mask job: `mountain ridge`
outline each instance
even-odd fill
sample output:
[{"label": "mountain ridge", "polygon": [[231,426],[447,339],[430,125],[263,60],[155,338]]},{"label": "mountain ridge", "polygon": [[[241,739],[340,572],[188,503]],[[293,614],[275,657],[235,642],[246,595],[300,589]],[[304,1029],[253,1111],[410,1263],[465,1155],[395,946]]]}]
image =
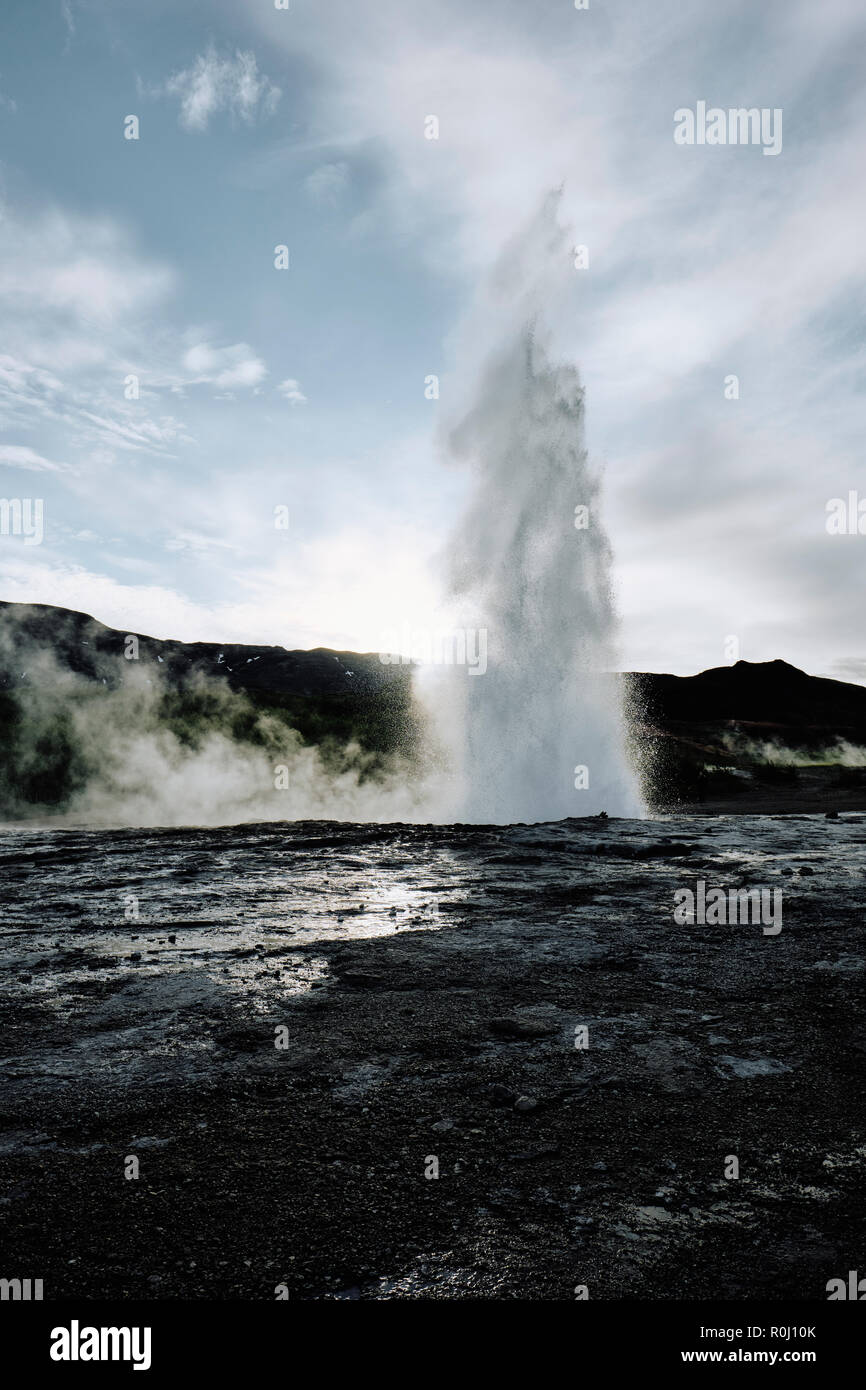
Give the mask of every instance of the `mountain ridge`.
[{"label": "mountain ridge", "polygon": [[[55,606],[0,602],[0,804],[66,799],[90,774],[97,753],[91,743],[84,769],[75,723],[82,699],[91,707],[96,750],[105,738],[105,719],[138,721],[140,713],[123,714],[131,690],[149,689],[149,718],[186,744],[199,741],[217,727],[240,746],[258,746],[275,726],[320,749],[359,748],[375,767],[396,752],[411,760],[424,749],[423,715],[412,695],[413,664],[385,664],[377,654],[238,643],[188,643],[110,628],[88,614]],[[780,658],[767,662],[740,661],[687,676],[649,672],[621,672],[627,730],[649,803],[659,809],[711,805],[738,810],[759,804],[794,809],[840,805],[866,810],[866,687],[809,674]],[[102,699],[101,692],[115,700],[114,715]]]},{"label": "mountain ridge", "polygon": [[[76,673],[101,679],[98,657],[122,657],[128,637],[137,639],[140,660],[149,658],[166,667],[165,675],[176,677],[196,671],[228,679],[232,686],[304,695],[333,694],[347,691],[351,680],[359,687],[383,688],[405,676],[415,664],[394,665],[381,662],[378,653],[349,651],[320,646],[308,649],[257,643],[183,642],[177,639],[158,639],[144,633],[113,628],[86,613],[53,605],[0,602],[0,677],[0,685],[15,682],[15,675],[1,663],[7,657],[10,618],[22,638],[60,653]],[[866,728],[866,687],[825,676],[814,676],[778,657],[766,662],[740,661],[681,676],[666,672],[627,671],[619,673],[629,686],[629,699],[637,716],[642,701],[644,717],[673,721],[733,720],[738,722],[824,726],[840,722]],[[823,714],[824,718],[806,719],[805,715]],[[747,708],[741,702],[747,698],[754,702]]]}]

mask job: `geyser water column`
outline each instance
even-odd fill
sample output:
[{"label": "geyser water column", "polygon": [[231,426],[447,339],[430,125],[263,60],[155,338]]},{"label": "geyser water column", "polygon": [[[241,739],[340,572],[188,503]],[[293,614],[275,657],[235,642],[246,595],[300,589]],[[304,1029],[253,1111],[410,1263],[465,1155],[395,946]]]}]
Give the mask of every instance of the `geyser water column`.
[{"label": "geyser water column", "polygon": [[[474,491],[446,554],[448,586],[468,630],[487,629],[487,664],[484,673],[456,665],[433,673],[425,688],[440,742],[449,751],[453,780],[452,817],[458,821],[500,823],[541,821],[599,813],[633,816],[643,814],[637,780],[628,760],[619,678],[615,673],[615,615],[611,592],[611,552],[600,514],[599,482],[589,465],[584,439],[584,397],[576,367],[551,361],[541,339],[537,314],[513,329],[510,341],[487,361],[469,409],[448,437],[451,453],[474,470]],[[552,234],[545,239],[546,250],[554,253],[562,238]]]}]

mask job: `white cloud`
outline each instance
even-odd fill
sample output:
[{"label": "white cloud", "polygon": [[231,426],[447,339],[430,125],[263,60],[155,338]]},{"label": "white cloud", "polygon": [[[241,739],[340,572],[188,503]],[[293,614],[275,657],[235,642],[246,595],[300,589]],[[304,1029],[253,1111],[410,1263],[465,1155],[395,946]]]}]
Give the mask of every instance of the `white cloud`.
[{"label": "white cloud", "polygon": [[190,67],[175,74],[165,82],[162,92],[180,99],[180,124],[189,131],[205,131],[213,115],[223,110],[250,123],[258,117],[264,118],[272,115],[281,96],[280,89],[258,70],[256,58],[252,52],[236,50],[234,57],[222,57],[211,44],[207,50],[198,56]]},{"label": "white cloud", "polygon": [[7,602],[45,603],[87,613],[108,625],[125,632],[135,631],[161,637],[178,637],[182,640],[199,640],[197,632],[202,626],[201,607],[163,584],[135,585],[123,584],[104,574],[94,574],[82,565],[65,562],[47,563],[40,558],[24,560],[9,551],[4,554],[3,597]]},{"label": "white cloud", "polygon": [[36,453],[32,448],[25,446],[0,445],[0,465],[31,471],[64,472],[69,470],[69,466],[64,463],[54,462]]},{"label": "white cloud", "polygon": [[[92,380],[89,374],[82,379],[70,371],[64,381],[29,362],[5,354],[0,356],[0,429],[38,428],[56,433],[78,453],[97,445],[164,455],[180,442],[192,442],[184,424],[168,414],[153,418],[141,402],[128,401],[123,398],[124,366],[110,364]],[[106,385],[106,374],[114,384],[113,394]]]},{"label": "white cloud", "polygon": [[[567,0],[540,6],[442,0],[431,28],[426,0],[335,0],[305,9],[304,24],[277,22],[267,3],[221,0],[221,9],[285,49],[279,62],[294,65],[306,47],[316,81],[300,83],[290,132],[243,157],[259,159],[256,187],[296,191],[298,220],[353,194],[346,234],[367,236],[378,270],[394,245],[416,272],[425,258],[465,304],[500,250],[550,187],[565,182],[563,214],[590,249],[590,268],[554,308],[564,354],[579,362],[587,388],[589,447],[608,456],[605,514],[617,552],[630,664],[686,669],[716,662],[725,634],[740,631],[748,657],[782,654],[811,665],[857,659],[860,548],[824,537],[797,578],[806,531],[823,526],[823,500],[858,485],[864,355],[856,316],[865,289],[860,244],[866,194],[852,176],[866,137],[866,100],[847,70],[862,20],[862,0],[767,0],[758,22],[752,0],[733,0],[717,14],[672,0],[575,12]],[[172,272],[135,251],[129,235],[110,221],[58,216],[0,225],[0,301],[7,357],[0,360],[0,424],[11,438],[31,438],[45,460],[70,457],[97,439],[121,456],[98,477],[106,535],[124,528],[165,565],[162,537],[170,534],[213,564],[212,603],[187,607],[188,635],[268,632],[289,602],[308,622],[292,639],[318,641],[341,624],[346,645],[359,643],[390,597],[374,583],[380,552],[357,537],[340,536],[346,557],[313,545],[322,514],[311,505],[308,536],[287,535],[291,564],[259,568],[255,521],[242,533],[243,562],[215,569],[229,551],[210,503],[231,454],[261,460],[260,512],[283,466],[279,398],[300,406],[306,398],[296,378],[273,383],[258,352],[207,324],[186,335],[163,318]],[[251,54],[210,48],[159,90],[176,100],[186,129],[207,130],[222,117],[251,122],[272,112],[279,94]],[[785,107],[785,148],[778,160],[750,159],[755,150],[681,150],[672,144],[673,110],[701,98]],[[497,335],[484,314],[473,343],[444,331],[442,417]],[[175,469],[164,462],[185,436],[183,422],[153,413],[145,394],[190,387],[182,408],[196,414],[203,447]],[[361,460],[381,512],[379,535],[388,524],[379,450]],[[401,506],[411,516],[428,478],[406,469]],[[141,375],[142,401],[119,400],[126,371]],[[389,572],[412,595],[415,556]],[[150,453],[149,468],[123,470],[123,450]],[[440,542],[448,525],[436,496],[427,513]],[[725,373],[741,375],[741,400],[722,400]],[[427,114],[440,118],[440,140],[423,139]],[[244,587],[255,592],[242,617],[234,598]],[[255,337],[240,319],[226,333]],[[382,270],[384,292],[403,287]],[[323,513],[338,488],[321,488]],[[25,434],[34,421],[55,434]],[[213,407],[235,391],[236,407]],[[343,382],[334,381],[338,422]]]},{"label": "white cloud", "polygon": [[[589,448],[608,459],[605,508],[619,567],[629,664],[682,670],[719,662],[726,633],[740,632],[750,659],[780,655],[815,668],[850,650],[862,561],[857,547],[817,546],[802,566],[803,533],[822,528],[824,499],[862,485],[862,319],[866,274],[858,233],[866,214],[866,190],[851,174],[866,140],[866,99],[846,59],[863,41],[863,13],[856,0],[765,0],[759,27],[751,0],[734,0],[716,14],[675,0],[600,8],[594,19],[563,4],[535,7],[442,0],[432,30],[422,0],[335,1],[311,14],[303,33],[276,32],[278,43],[333,60],[309,123],[329,164],[347,160],[358,146],[379,151],[381,176],[348,228],[378,249],[395,237],[472,297],[508,238],[529,218],[547,190],[564,184],[562,216],[590,251],[590,269],[573,276],[573,288],[550,306],[559,353],[579,363],[587,390]],[[681,149],[673,143],[673,111],[697,100],[784,108],[785,150],[773,161],[750,149]],[[471,334],[454,330],[445,346],[455,372],[443,367],[443,416],[497,339],[495,314],[481,312]],[[740,400],[722,397],[727,373],[740,376]],[[439,117],[439,140],[424,140],[424,119]],[[268,21],[253,3],[247,12],[264,31]]]},{"label": "white cloud", "polygon": [[206,343],[199,343],[188,349],[183,358],[183,367],[192,374],[192,383],[211,383],[223,391],[238,387],[255,387],[268,373],[264,363],[245,342],[222,348],[215,348]]},{"label": "white cloud", "polygon": [[129,233],[113,221],[68,215],[55,209],[26,223],[4,209],[0,218],[0,302],[6,314],[52,314],[55,332],[73,323],[95,325],[98,334],[149,310],[168,295],[175,281],[170,268],[147,260],[137,253]]},{"label": "white cloud", "polygon": [[245,342],[217,348],[202,340],[201,329],[185,334],[164,315],[169,293],[177,284],[172,268],[139,255],[128,232],[110,219],[83,218],[54,209],[26,220],[4,209],[0,215],[0,310],[4,327],[4,350],[0,355],[0,431],[41,430],[37,446],[48,460],[58,448],[74,457],[99,446],[166,457],[181,445],[194,442],[186,423],[158,409],[159,391],[174,391],[181,397],[189,384],[209,383],[219,392],[256,388],[268,373],[264,363]]},{"label": "white cloud", "polygon": [[190,551],[200,556],[214,551],[238,552],[238,547],[232,543],[218,537],[210,536],[197,532],[185,530],[181,530],[168,537],[165,542],[165,549],[173,552]]},{"label": "white cloud", "polygon": [[293,405],[307,403],[307,398],[302,392],[299,380],[289,378],[280,383],[276,389],[283,397]]},{"label": "white cloud", "polygon": [[314,202],[327,207],[336,207],[349,183],[349,166],[345,161],[322,164],[305,179],[304,186],[308,194]]},{"label": "white cloud", "polygon": [[[297,542],[286,532],[287,554],[239,577],[230,559],[232,585],[221,585],[211,601],[197,601],[162,583],[129,584],[58,557],[4,553],[2,596],[8,601],[52,604],[86,612],[117,629],[185,641],[259,642],[292,648],[309,648],[321,645],[356,651],[379,651],[389,630],[443,625],[429,560],[436,541],[425,528],[407,526],[402,518],[391,517],[367,526],[351,526],[317,538]],[[230,551],[232,547],[197,532],[177,533],[175,549],[210,555],[218,564],[218,551]]]}]

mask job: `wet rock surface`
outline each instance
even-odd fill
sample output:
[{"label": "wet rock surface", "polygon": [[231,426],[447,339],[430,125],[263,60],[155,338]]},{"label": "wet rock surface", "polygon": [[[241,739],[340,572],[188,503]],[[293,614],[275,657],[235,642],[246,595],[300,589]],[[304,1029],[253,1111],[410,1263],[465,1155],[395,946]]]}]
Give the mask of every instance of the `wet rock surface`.
[{"label": "wet rock surface", "polygon": [[[863,1105],[864,852],[862,825],[845,817],[697,817],[506,827],[375,827],[317,823],[156,832],[3,831],[0,864],[5,876],[0,1094],[0,1240],[9,1269],[45,1280],[45,1296],[273,1299],[280,1284],[299,1299],[569,1299],[585,1283],[592,1298],[824,1299],[827,1280],[863,1266],[866,1148]],[[783,930],[771,937],[757,924],[674,923],[674,893],[699,879],[727,888],[783,887]],[[138,1158],[139,1178],[124,1177],[129,1158]]]}]

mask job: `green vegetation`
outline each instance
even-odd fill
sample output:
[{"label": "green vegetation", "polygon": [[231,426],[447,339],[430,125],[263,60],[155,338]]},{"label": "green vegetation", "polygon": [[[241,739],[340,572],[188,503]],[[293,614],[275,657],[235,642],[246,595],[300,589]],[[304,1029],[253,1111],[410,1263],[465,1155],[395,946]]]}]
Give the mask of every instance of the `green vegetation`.
[{"label": "green vegetation", "polygon": [[411,759],[419,748],[419,731],[412,707],[409,683],[397,683],[383,694],[343,694],[313,698],[269,692],[232,690],[224,680],[197,677],[180,686],[104,685],[79,679],[44,687],[22,686],[0,694],[0,815],[14,818],[39,805],[63,811],[94,775],[106,770],[136,735],[167,737],[184,750],[196,753],[213,734],[227,738],[240,749],[263,750],[276,759],[304,746],[316,746],[325,769],[340,774],[352,768],[361,783],[380,776],[395,753]]},{"label": "green vegetation", "polygon": [[7,692],[0,692],[0,812],[14,815],[21,806],[36,805],[62,807],[72,795],[86,784],[89,768],[75,731],[72,710],[54,707],[46,709],[38,702],[31,709]]}]

